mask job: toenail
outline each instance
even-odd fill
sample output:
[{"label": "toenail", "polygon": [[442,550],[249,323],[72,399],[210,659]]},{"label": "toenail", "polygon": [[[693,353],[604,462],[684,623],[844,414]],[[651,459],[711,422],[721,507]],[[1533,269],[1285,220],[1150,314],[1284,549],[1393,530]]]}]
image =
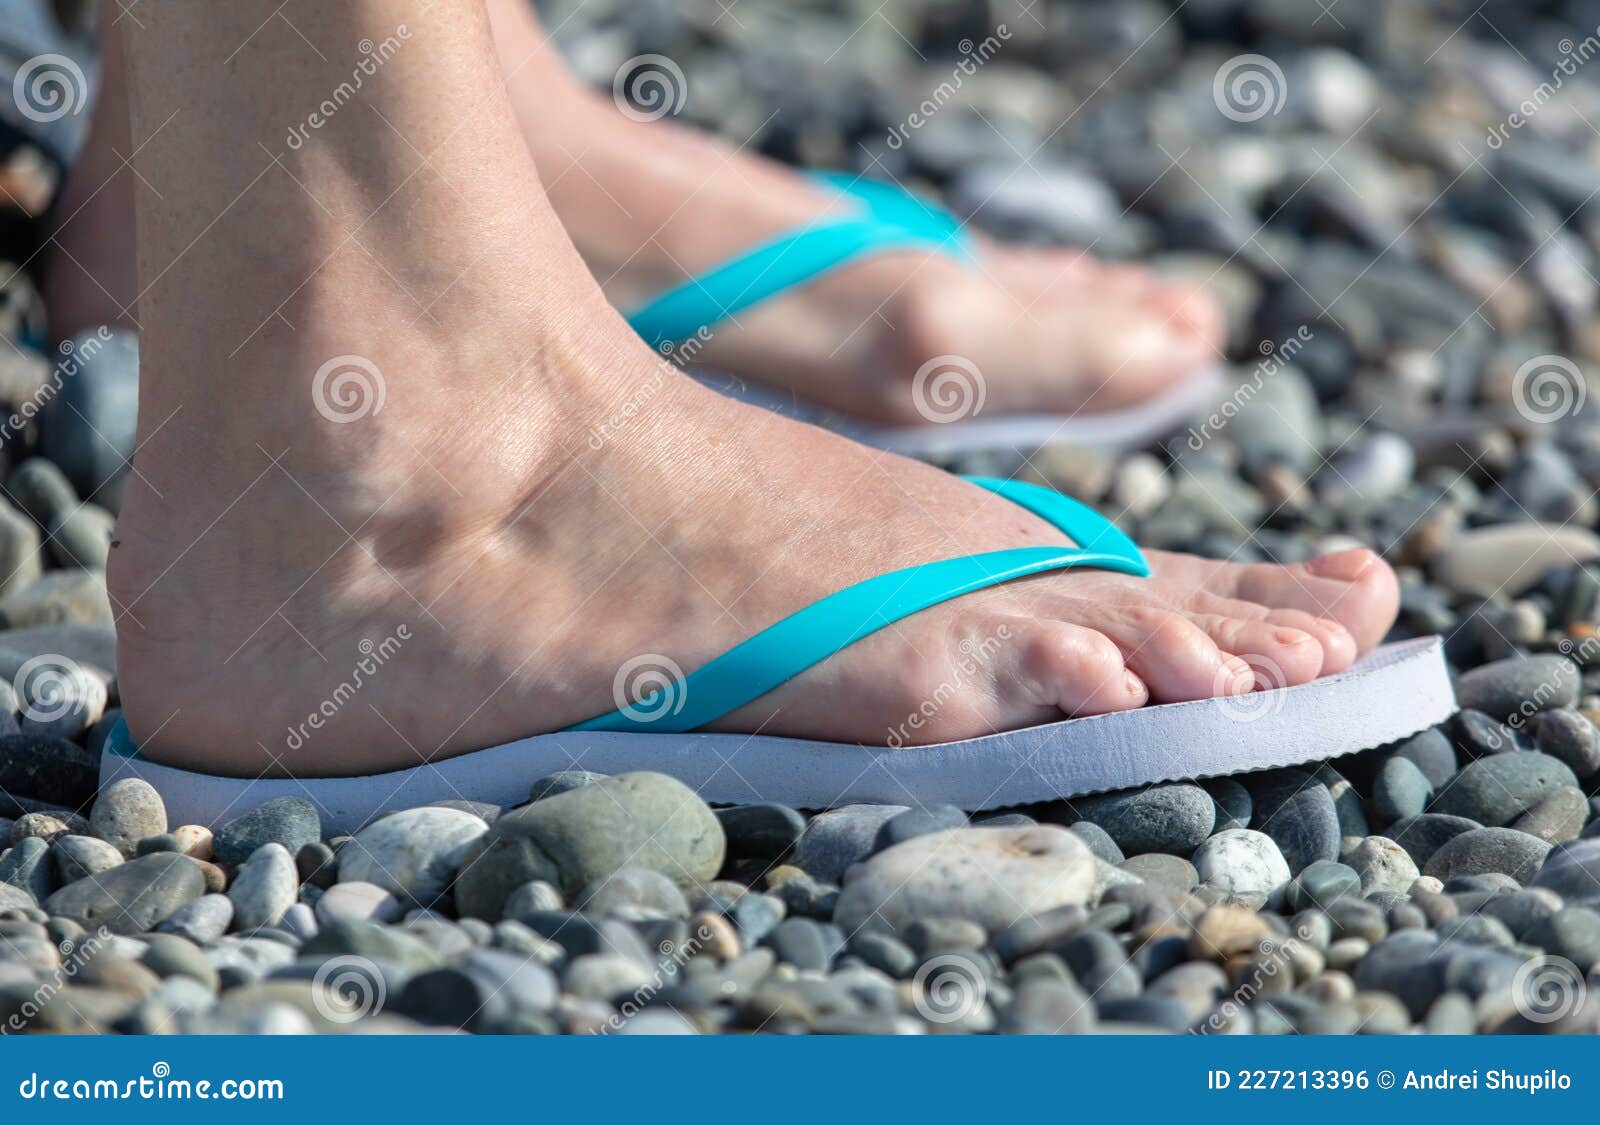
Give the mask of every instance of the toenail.
[{"label": "toenail", "polygon": [[1228,693],[1236,695],[1249,693],[1255,686],[1255,674],[1246,666],[1243,670],[1235,670],[1230,680]]},{"label": "toenail", "polygon": [[1289,629],[1281,629],[1275,631],[1273,635],[1276,642],[1285,646],[1292,646],[1299,645],[1314,641],[1313,637],[1297,630]]},{"label": "toenail", "polygon": [[1364,549],[1353,549],[1320,556],[1306,563],[1306,569],[1315,576],[1351,582],[1359,580],[1372,566],[1375,557]]},{"label": "toenail", "polygon": [[1148,698],[1148,688],[1140,678],[1130,671],[1125,671],[1125,687],[1128,695],[1133,698],[1142,700]]},{"label": "toenail", "polygon": [[1346,627],[1337,621],[1326,618],[1321,618],[1316,620],[1320,626],[1328,630],[1336,635],[1341,635],[1348,638],[1353,638]]}]

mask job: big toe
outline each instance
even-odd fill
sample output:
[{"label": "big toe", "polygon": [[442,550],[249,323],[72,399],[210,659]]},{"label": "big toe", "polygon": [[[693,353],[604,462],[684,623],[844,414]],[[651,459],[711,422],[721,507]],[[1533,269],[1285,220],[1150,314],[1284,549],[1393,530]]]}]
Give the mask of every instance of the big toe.
[{"label": "big toe", "polygon": [[1397,615],[1399,596],[1398,582],[1392,568],[1375,553],[1362,547],[1325,555],[1291,567],[1262,564],[1240,568],[1234,595],[1276,609],[1293,609],[1338,622],[1355,638],[1359,651],[1365,653],[1381,642]]}]

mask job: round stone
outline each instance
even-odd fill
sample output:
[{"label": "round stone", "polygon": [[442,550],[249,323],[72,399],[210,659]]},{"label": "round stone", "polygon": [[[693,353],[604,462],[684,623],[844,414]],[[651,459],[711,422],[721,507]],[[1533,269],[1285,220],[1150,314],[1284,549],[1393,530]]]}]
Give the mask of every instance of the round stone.
[{"label": "round stone", "polygon": [[876,850],[879,832],[888,821],[908,810],[905,805],[847,805],[812,817],[794,851],[791,862],[815,879],[829,883],[839,883],[852,865],[864,860]]},{"label": "round stone", "polygon": [[1326,908],[1340,897],[1361,895],[1361,881],[1359,873],[1355,869],[1340,862],[1323,860],[1310,864],[1296,875],[1289,888],[1288,899],[1292,909]]},{"label": "round stone", "polygon": [[44,905],[48,914],[76,919],[92,929],[103,925],[116,934],[136,934],[150,930],[184,904],[200,897],[205,889],[205,878],[195,861],[173,853],[160,853],[128,861],[91,879],[83,879],[54,892]]},{"label": "round stone", "polygon": [[1540,751],[1564,763],[1583,781],[1600,774],[1600,731],[1588,717],[1576,711],[1562,709],[1539,714],[1534,726],[1536,747]]},{"label": "round stone", "polygon": [[879,851],[918,836],[967,826],[968,820],[964,811],[952,805],[935,805],[908,809],[892,817],[883,824],[874,842],[874,850]]},{"label": "round stone", "polygon": [[167,816],[162,798],[148,782],[137,778],[124,778],[113,782],[102,790],[94,806],[90,821],[91,828],[97,836],[116,847],[125,858],[135,854],[138,842],[144,838],[164,834],[167,830]]},{"label": "round stone", "polygon": [[270,800],[232,820],[215,833],[213,840],[213,860],[219,864],[234,865],[245,863],[264,843],[279,843],[293,856],[306,844],[321,841],[321,819],[314,805],[302,797],[286,796]]},{"label": "round stone", "polygon": [[786,857],[799,841],[806,827],[806,818],[793,808],[775,802],[734,806],[717,810],[716,815],[724,830],[730,856],[753,859],[765,863],[776,863]]},{"label": "round stone", "polygon": [[1214,832],[1248,828],[1252,818],[1253,806],[1249,791],[1237,781],[1231,778],[1213,778],[1200,783],[1212,797],[1216,808]]},{"label": "round stone", "polygon": [[1216,820],[1216,806],[1209,793],[1197,784],[1177,783],[1075,799],[1072,804],[1078,816],[1103,828],[1125,854],[1133,855],[1154,851],[1188,856],[1210,835]]},{"label": "round stone", "polygon": [[1495,873],[1505,874],[1520,883],[1526,883],[1534,878],[1550,849],[1549,842],[1511,828],[1489,827],[1474,830],[1457,836],[1434,853],[1424,868],[1427,874],[1446,881],[1457,877]]},{"label": "round stone", "polygon": [[650,970],[633,959],[616,954],[594,953],[576,958],[566,966],[562,976],[562,989],[567,994],[581,998],[610,1001],[648,990],[654,978]]},{"label": "round stone", "polygon": [[205,945],[221,937],[227,932],[233,917],[233,902],[223,894],[206,894],[177,908],[157,927],[158,932],[173,934],[187,939],[197,945]]},{"label": "round stone", "polygon": [[1171,888],[1185,892],[1195,887],[1201,880],[1195,865],[1185,858],[1163,853],[1147,853],[1124,860],[1119,866],[1124,871],[1135,876],[1143,882]]},{"label": "round stone", "polygon": [[59,882],[65,884],[94,876],[123,864],[122,852],[108,842],[88,836],[66,835],[55,838],[50,846]]},{"label": "round stone", "polygon": [[1552,844],[1578,838],[1589,816],[1590,811],[1588,798],[1582,790],[1574,787],[1560,786],[1511,823],[1510,827],[1538,837]]},{"label": "round stone", "polygon": [[1264,833],[1248,829],[1230,829],[1210,837],[1194,852],[1193,863],[1201,883],[1216,887],[1223,892],[1228,902],[1260,908],[1290,881],[1290,870],[1276,842]]},{"label": "round stone", "polygon": [[1254,828],[1273,838],[1293,874],[1318,859],[1336,860],[1339,854],[1340,826],[1332,795],[1315,777],[1302,771],[1286,769],[1247,777],[1245,782],[1252,795]]},{"label": "round stone", "polygon": [[36,900],[43,901],[58,885],[58,879],[50,854],[50,844],[41,837],[25,837],[0,856],[0,883],[26,890]]},{"label": "round stone", "polygon": [[563,770],[546,776],[534,783],[530,790],[529,801],[534,802],[575,790],[605,779],[607,775],[586,770]]},{"label": "round stone", "polygon": [[1051,826],[1016,828],[966,828],[918,837],[882,852],[857,868],[839,894],[834,920],[849,933],[867,924],[901,930],[920,917],[968,918],[992,933],[1025,916],[1088,900],[1094,884],[1094,857],[1082,842],[1066,830]]},{"label": "round stone", "polygon": [[276,925],[285,913],[297,900],[299,881],[293,858],[282,844],[273,842],[262,845],[237,871],[226,893],[234,905],[234,927],[241,931]]},{"label": "round stone", "polygon": [[1068,826],[1069,830],[1086,844],[1097,859],[1109,864],[1120,864],[1126,858],[1122,850],[1104,829],[1092,821],[1082,820]]},{"label": "round stone", "polygon": [[1532,885],[1551,889],[1567,900],[1600,899],[1600,837],[1564,843],[1551,848]]},{"label": "round stone", "polygon": [[1419,868],[1424,868],[1433,854],[1448,841],[1463,833],[1483,827],[1479,822],[1468,818],[1436,813],[1427,813],[1389,825],[1385,835],[1405,848]]},{"label": "round stone", "polygon": [[498,921],[507,896],[519,886],[535,878],[550,882],[568,896],[621,867],[641,867],[662,872],[683,887],[711,881],[721,868],[726,850],[722,827],[708,806],[682,782],[662,774],[642,772],[609,777],[505,813],[471,847],[463,858],[454,891],[457,908],[466,916]]},{"label": "round stone", "polygon": [[391,922],[400,918],[405,910],[403,904],[385,888],[368,882],[352,881],[333,884],[316,900],[313,913],[320,924],[339,918],[363,919],[378,922]]},{"label": "round stone", "polygon": [[1581,676],[1576,665],[1564,655],[1541,655],[1505,659],[1481,666],[1463,674],[1456,681],[1457,700],[1461,708],[1481,711],[1498,720],[1525,722],[1534,715],[1545,711],[1576,707],[1581,689]]},{"label": "round stone", "polygon": [[1422,814],[1434,797],[1433,786],[1417,765],[1409,758],[1397,754],[1384,763],[1374,779],[1371,799],[1374,816],[1380,825],[1387,825]]},{"label": "round stone", "polygon": [[679,918],[689,916],[689,906],[678,885],[661,872],[640,868],[621,868],[602,877],[581,890],[575,900],[577,909],[596,914],[621,913],[632,911],[663,917]]},{"label": "round stone", "polygon": [[1474,819],[1489,827],[1505,827],[1562,786],[1577,787],[1577,779],[1566,765],[1547,755],[1535,752],[1514,752],[1493,755],[1473,762],[1462,769],[1450,785],[1434,799],[1431,811]]},{"label": "round stone", "polygon": [[1565,907],[1534,923],[1523,937],[1525,941],[1554,955],[1563,957],[1575,963],[1582,972],[1589,972],[1600,963],[1600,912],[1582,907]]},{"label": "round stone", "polygon": [[475,815],[448,808],[426,807],[397,812],[367,825],[338,851],[339,881],[363,881],[382,887],[400,899],[425,906],[434,902],[449,888],[473,844],[489,830],[489,826]]},{"label": "round stone", "polygon": [[1410,761],[1423,775],[1434,791],[1442,788],[1456,773],[1458,766],[1455,749],[1446,734],[1438,728],[1430,728],[1405,741],[1395,748],[1394,755]]},{"label": "round stone", "polygon": [[1367,836],[1345,856],[1345,861],[1359,875],[1361,895],[1380,893],[1406,894],[1419,874],[1416,863],[1402,846],[1391,839],[1380,836]]}]

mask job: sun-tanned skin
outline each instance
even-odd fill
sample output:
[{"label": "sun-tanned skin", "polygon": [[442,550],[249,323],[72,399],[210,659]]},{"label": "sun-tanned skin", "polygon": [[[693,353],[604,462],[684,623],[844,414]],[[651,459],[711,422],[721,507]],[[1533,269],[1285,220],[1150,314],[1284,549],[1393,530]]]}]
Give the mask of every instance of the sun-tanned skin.
[{"label": "sun-tanned skin", "polygon": [[[938,558],[1061,539],[1032,515],[939,471],[744,407],[698,387],[652,354],[609,307],[548,204],[498,75],[486,14],[476,3],[418,8],[401,0],[292,1],[242,0],[226,6],[147,0],[124,26],[139,184],[140,444],[108,575],[118,619],[119,682],[126,719],[151,758],[211,772],[329,774],[396,768],[558,728],[614,708],[617,669],[650,653],[690,669],[815,598],[876,574]],[[942,704],[917,737],[934,742],[1082,714],[1252,690],[1256,667],[1289,684],[1341,669],[1380,639],[1396,613],[1395,578],[1371,553],[1354,550],[1290,569],[1154,554],[1148,581],[1089,571],[1041,576],[978,593],[916,615],[857,644],[719,723],[720,728],[881,744],[936,692]],[[410,37],[359,94],[295,150],[280,140],[349,71],[359,39],[381,40],[404,21]],[[405,627],[406,638],[356,692],[324,706],[364,653]],[[368,397],[316,381],[336,357],[368,382]],[[284,738],[313,711],[327,716],[310,739]]]}]

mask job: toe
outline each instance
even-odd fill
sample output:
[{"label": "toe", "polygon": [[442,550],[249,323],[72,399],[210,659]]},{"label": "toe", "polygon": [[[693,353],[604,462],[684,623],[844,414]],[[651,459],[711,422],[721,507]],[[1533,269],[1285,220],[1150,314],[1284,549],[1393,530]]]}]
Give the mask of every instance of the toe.
[{"label": "toe", "polygon": [[1054,707],[1071,716],[1095,714],[1138,708],[1149,700],[1149,692],[1142,680],[1125,666],[1121,649],[1109,638],[1096,630],[1064,622],[1036,621],[1021,627],[1026,632],[1016,650],[1018,663],[1016,682],[1029,705]]},{"label": "toe", "polygon": [[1213,615],[1202,615],[1191,619],[1213,640],[1220,650],[1243,659],[1253,671],[1258,687],[1279,687],[1308,682],[1323,670],[1323,651],[1321,641],[1311,633],[1281,624]]},{"label": "toe", "polygon": [[1292,567],[1258,564],[1219,571],[1221,582],[1232,589],[1216,591],[1278,609],[1295,609],[1340,623],[1354,638],[1359,652],[1368,651],[1379,643],[1394,620],[1398,606],[1398,584],[1392,569],[1376,554],[1363,548],[1326,556]]},{"label": "toe", "polygon": [[1147,685],[1155,702],[1175,702],[1248,692],[1254,687],[1255,677],[1246,660],[1222,651],[1206,631],[1179,613],[1157,610],[1133,610],[1109,614],[1115,621],[1105,631],[1122,648],[1126,663]]}]

